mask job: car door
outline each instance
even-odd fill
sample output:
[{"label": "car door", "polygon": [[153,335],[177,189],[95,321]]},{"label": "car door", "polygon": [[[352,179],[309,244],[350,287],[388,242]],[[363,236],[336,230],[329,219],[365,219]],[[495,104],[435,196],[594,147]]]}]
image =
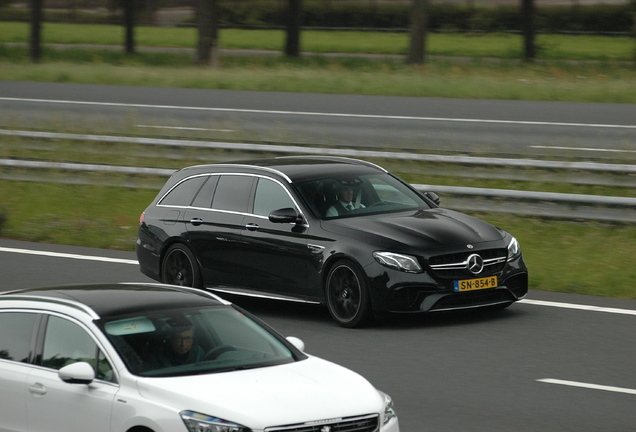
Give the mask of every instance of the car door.
[{"label": "car door", "polygon": [[271,212],[283,208],[293,208],[299,213],[298,207],[288,191],[282,184],[272,179],[262,177],[258,179],[255,190],[251,213],[245,217],[242,231],[243,260],[249,264],[249,271],[245,271],[245,284],[248,288],[305,299],[307,294],[307,270],[308,262],[312,257],[307,245],[306,226],[292,223],[273,223],[267,218]]},{"label": "car door", "polygon": [[34,331],[39,314],[35,313],[12,311],[0,312],[0,431],[27,431],[26,403],[25,399],[27,378],[33,366],[29,364],[32,358],[32,345]]},{"label": "car door", "polygon": [[[41,353],[40,367],[34,367],[27,378],[26,407],[28,432],[63,432],[89,430],[93,432],[110,431],[112,405],[119,387],[115,381],[114,371],[98,346],[85,327],[64,317],[51,315],[46,325]],[[97,373],[97,379],[90,384],[72,384],[62,381],[58,375],[58,369],[79,361],[85,361],[92,365]]]},{"label": "car door", "polygon": [[237,174],[213,175],[199,192],[185,216],[187,222],[188,240],[201,266],[204,280],[207,286],[241,286],[243,282],[243,275],[246,270],[246,262],[241,255],[241,230],[254,180],[253,176]]}]

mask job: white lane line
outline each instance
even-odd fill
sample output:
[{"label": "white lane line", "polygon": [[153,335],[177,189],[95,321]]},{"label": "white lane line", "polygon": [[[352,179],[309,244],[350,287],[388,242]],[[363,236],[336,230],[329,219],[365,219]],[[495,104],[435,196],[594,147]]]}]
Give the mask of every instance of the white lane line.
[{"label": "white lane line", "polygon": [[134,260],[121,259],[105,257],[74,254],[61,253],[44,251],[13,248],[0,247],[0,252],[16,253],[23,254],[43,256],[52,257],[72,259],[104,262],[124,264],[138,265],[138,261]]},{"label": "white lane line", "polygon": [[636,125],[603,124],[569,123],[555,122],[525,121],[449,118],[437,117],[402,116],[338,113],[311,112],[295,111],[246,109],[203,107],[160,105],[117,103],[82,101],[58,100],[0,97],[0,100],[9,101],[65,104],[74,105],[84,105],[118,107],[160,109],[183,110],[244,113],[261,114],[273,114],[286,115],[352,118],[379,119],[404,120],[432,121],[466,123],[502,124],[556,126],[599,128],[636,129]]},{"label": "white lane line", "polygon": [[617,308],[611,308],[587,305],[576,304],[546,301],[528,299],[524,299],[517,302],[520,303],[534,305],[554,307],[600,312],[612,313],[616,314],[635,315],[636,317],[636,310],[625,309]]},{"label": "white lane line", "polygon": [[579,151],[602,152],[625,153],[636,153],[636,150],[609,149],[595,148],[572,147],[554,146],[530,146],[531,148],[542,149],[562,150],[575,151]]},{"label": "white lane line", "polygon": [[236,130],[224,129],[213,129],[209,128],[189,127],[168,126],[156,125],[135,125],[136,127],[143,128],[166,129],[175,130],[198,131],[206,131],[223,132],[232,133]]},{"label": "white lane line", "polygon": [[[43,256],[72,259],[92,261],[138,265],[138,260],[131,260],[105,257],[73,254],[15,248],[0,247],[0,252],[16,253]],[[524,299],[517,302],[524,304],[564,308],[591,311],[605,312],[609,313],[631,315],[636,315],[636,310],[623,309],[617,308],[610,308],[586,305],[545,301],[528,299]]]},{"label": "white lane line", "polygon": [[555,379],[551,379],[548,378],[544,379],[539,379],[536,381],[551,384],[562,385],[567,386],[584,388],[598,390],[614,392],[630,394],[636,395],[636,389],[623,388],[619,387],[601,385],[586,383]]}]

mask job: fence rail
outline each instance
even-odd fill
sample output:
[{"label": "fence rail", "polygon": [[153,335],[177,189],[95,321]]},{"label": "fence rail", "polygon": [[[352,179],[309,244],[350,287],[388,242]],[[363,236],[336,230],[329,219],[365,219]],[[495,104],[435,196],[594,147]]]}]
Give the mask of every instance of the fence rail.
[{"label": "fence rail", "polygon": [[[636,165],[515,159],[436,155],[396,152],[324,148],[296,146],[184,140],[41,132],[0,130],[0,135],[9,135],[25,137],[142,144],[154,146],[190,147],[233,150],[244,152],[255,152],[321,155],[381,159],[396,161],[416,161],[446,164],[458,164],[488,167],[518,167],[596,173],[608,173],[621,176],[624,181],[635,181]],[[582,220],[592,220],[627,223],[636,223],[636,198],[510,190],[415,184],[418,190],[435,192],[442,195],[444,207],[453,209]],[[174,170],[168,169],[36,161],[12,159],[0,159],[0,177],[4,179],[27,181],[51,181],[69,183],[93,184],[126,187],[159,188]],[[100,173],[111,173],[124,174],[123,178],[113,182],[103,176],[95,176]],[[51,175],[52,172],[62,172],[66,175]]]}]

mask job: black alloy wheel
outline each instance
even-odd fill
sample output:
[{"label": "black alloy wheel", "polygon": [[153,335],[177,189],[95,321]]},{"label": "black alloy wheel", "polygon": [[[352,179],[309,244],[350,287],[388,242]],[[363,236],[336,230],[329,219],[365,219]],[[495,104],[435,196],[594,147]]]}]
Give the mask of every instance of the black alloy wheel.
[{"label": "black alloy wheel", "polygon": [[371,309],[369,296],[364,277],[352,262],[344,260],[335,264],[329,272],[326,282],[326,293],[328,309],[331,315],[339,325],[350,328],[363,326],[368,323],[371,318]]},{"label": "black alloy wheel", "polygon": [[196,259],[191,251],[186,246],[179,244],[175,244],[169,248],[164,257],[161,272],[161,279],[163,283],[175,285],[199,288],[203,288],[203,283],[200,271]]}]

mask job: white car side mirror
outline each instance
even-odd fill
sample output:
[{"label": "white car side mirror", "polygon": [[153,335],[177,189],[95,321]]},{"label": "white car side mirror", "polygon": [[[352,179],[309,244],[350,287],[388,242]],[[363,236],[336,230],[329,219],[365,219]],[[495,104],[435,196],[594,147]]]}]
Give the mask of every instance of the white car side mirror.
[{"label": "white car side mirror", "polygon": [[290,336],[286,338],[291,344],[299,350],[299,351],[304,352],[305,348],[305,344],[302,340],[298,338],[293,336]]},{"label": "white car side mirror", "polygon": [[85,362],[77,362],[61,368],[58,372],[58,375],[62,381],[72,384],[90,384],[95,378],[95,373],[93,367],[89,364]]}]

